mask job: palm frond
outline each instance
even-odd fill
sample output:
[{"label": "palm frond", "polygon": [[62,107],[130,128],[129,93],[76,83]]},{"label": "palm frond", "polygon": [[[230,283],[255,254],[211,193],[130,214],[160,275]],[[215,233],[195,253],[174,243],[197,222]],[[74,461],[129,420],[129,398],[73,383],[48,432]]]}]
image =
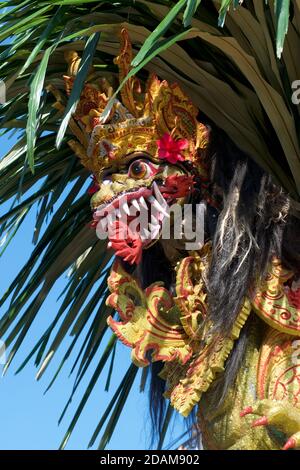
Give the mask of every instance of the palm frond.
[{"label": "palm frond", "polygon": [[[37,208],[37,222],[33,232],[34,248],[29,259],[3,296],[0,305],[11,298],[10,304],[0,320],[0,335],[11,348],[6,370],[18,352],[53,285],[65,273],[69,273],[67,284],[61,296],[61,304],[55,317],[20,366],[19,371],[34,357],[39,379],[52,362],[53,357],[60,354],[60,346],[71,334],[72,340],[49,384],[48,390],[72,357],[71,373],[75,375],[75,382],[67,408],[103,345],[107,316],[112,313],[105,305],[107,273],[111,260],[104,243],[98,240],[89,226],[90,218],[89,197],[86,193],[88,174],[80,165],[67,144],[70,135],[67,125],[92,62],[95,78],[116,71],[111,59],[119,53],[118,35],[123,25],[128,27],[135,53],[132,74],[155,71],[160,77],[180,84],[205,116],[223,130],[282,185],[298,205],[300,192],[299,109],[291,102],[291,83],[300,77],[298,58],[300,27],[300,1],[240,2],[234,0],[208,1],[192,0],[169,1],[123,0],[112,2],[95,0],[25,1],[8,0],[1,3],[0,77],[6,84],[7,101],[0,109],[2,136],[18,130],[18,141],[0,161],[0,201],[12,205],[0,216],[2,245],[0,254],[9,246],[30,210]],[[107,421],[100,448],[108,443],[136,376],[136,368],[130,366],[90,441],[92,446]],[[104,350],[63,441],[62,448],[66,445],[85,405],[106,364],[110,361],[109,374],[105,384],[108,389],[114,365],[118,359],[113,336]],[[65,115],[53,107],[54,98],[50,90],[63,90],[66,67],[64,52],[75,49],[84,59],[69,101],[63,103]],[[74,357],[74,346],[80,343],[80,352]],[[164,433],[170,418],[168,413]]]}]

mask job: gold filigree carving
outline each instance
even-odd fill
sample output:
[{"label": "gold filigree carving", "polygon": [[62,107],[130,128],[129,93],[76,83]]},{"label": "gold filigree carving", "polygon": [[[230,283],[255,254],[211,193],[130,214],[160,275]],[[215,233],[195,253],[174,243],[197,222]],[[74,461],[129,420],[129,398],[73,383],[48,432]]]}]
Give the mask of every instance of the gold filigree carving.
[{"label": "gold filigree carving", "polygon": [[297,336],[300,336],[300,310],[293,305],[288,296],[288,289],[285,285],[286,282],[293,277],[293,273],[283,267],[281,261],[278,259],[273,259],[270,269],[264,281],[257,288],[252,290],[250,293],[253,307],[258,315],[267,323],[272,327],[279,331]]}]

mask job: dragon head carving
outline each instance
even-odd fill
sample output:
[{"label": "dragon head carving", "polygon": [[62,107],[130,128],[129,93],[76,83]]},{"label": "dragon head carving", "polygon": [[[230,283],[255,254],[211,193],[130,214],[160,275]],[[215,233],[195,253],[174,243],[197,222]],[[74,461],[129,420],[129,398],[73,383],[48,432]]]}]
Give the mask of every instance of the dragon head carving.
[{"label": "dragon head carving", "polygon": [[[176,202],[182,204],[190,198],[194,190],[195,177],[201,177],[205,182],[206,175],[203,161],[208,141],[206,127],[197,120],[198,110],[177,84],[170,85],[165,81],[161,81],[152,73],[144,87],[136,77],[127,80],[120,93],[120,99],[113,99],[111,85],[104,79],[97,83],[86,83],[74,116],[72,129],[78,140],[69,142],[84,164],[94,174],[94,184],[90,189],[93,214],[93,224],[97,230],[98,235],[108,231],[109,247],[113,248],[116,254],[131,264],[137,264],[141,261],[142,250],[152,245],[159,236],[164,219],[169,217],[168,208]],[[118,65],[120,83],[129,72],[132,59],[132,48],[127,32],[124,28],[121,33],[121,53],[114,61]],[[71,90],[74,78],[66,75],[65,79],[67,92]],[[74,53],[68,62],[74,65]]]}]

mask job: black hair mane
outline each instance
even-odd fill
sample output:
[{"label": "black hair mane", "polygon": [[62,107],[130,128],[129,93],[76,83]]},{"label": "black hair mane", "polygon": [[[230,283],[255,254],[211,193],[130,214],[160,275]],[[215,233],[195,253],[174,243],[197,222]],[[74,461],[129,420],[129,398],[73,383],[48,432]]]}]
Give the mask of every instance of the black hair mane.
[{"label": "black hair mane", "polygon": [[[208,279],[208,294],[209,316],[212,320],[216,331],[230,332],[251,284],[258,281],[265,273],[272,256],[279,256],[285,265],[296,273],[300,273],[300,220],[289,214],[289,198],[282,189],[274,184],[270,175],[266,174],[254,161],[238,148],[220,129],[212,131],[208,159],[211,163],[211,192],[222,201],[216,225],[209,219],[214,211],[207,210],[206,231],[207,235],[212,241],[212,259]],[[172,281],[172,270],[160,244],[158,243],[143,253],[142,274],[144,287],[154,281],[163,280],[167,289]],[[218,402],[224,398],[229,387],[233,385],[238,371],[241,366],[244,353],[247,346],[247,326],[246,324],[226,363],[225,371],[214,388],[218,395]],[[154,436],[161,432],[166,406],[163,396],[165,382],[157,376],[163,365],[159,363],[153,363],[151,367],[150,396],[150,410]]]}]

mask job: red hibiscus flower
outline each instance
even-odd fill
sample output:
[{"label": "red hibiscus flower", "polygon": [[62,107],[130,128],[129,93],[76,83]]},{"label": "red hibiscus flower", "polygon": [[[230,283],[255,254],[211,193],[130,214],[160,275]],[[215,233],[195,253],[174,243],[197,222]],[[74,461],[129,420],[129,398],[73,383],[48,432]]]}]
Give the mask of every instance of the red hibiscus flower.
[{"label": "red hibiscus flower", "polygon": [[188,147],[188,139],[181,139],[177,140],[173,139],[171,135],[166,132],[163,137],[159,140],[157,140],[158,150],[158,154],[159,158],[166,160],[170,163],[174,164],[180,161],[184,161],[184,157],[183,157],[180,152]]},{"label": "red hibiscus flower", "polygon": [[121,257],[125,261],[131,264],[138,264],[141,262],[142,254],[142,242],[140,237],[138,233],[133,233],[126,224],[119,220],[113,223],[109,228],[109,247],[113,249],[116,255]]}]

